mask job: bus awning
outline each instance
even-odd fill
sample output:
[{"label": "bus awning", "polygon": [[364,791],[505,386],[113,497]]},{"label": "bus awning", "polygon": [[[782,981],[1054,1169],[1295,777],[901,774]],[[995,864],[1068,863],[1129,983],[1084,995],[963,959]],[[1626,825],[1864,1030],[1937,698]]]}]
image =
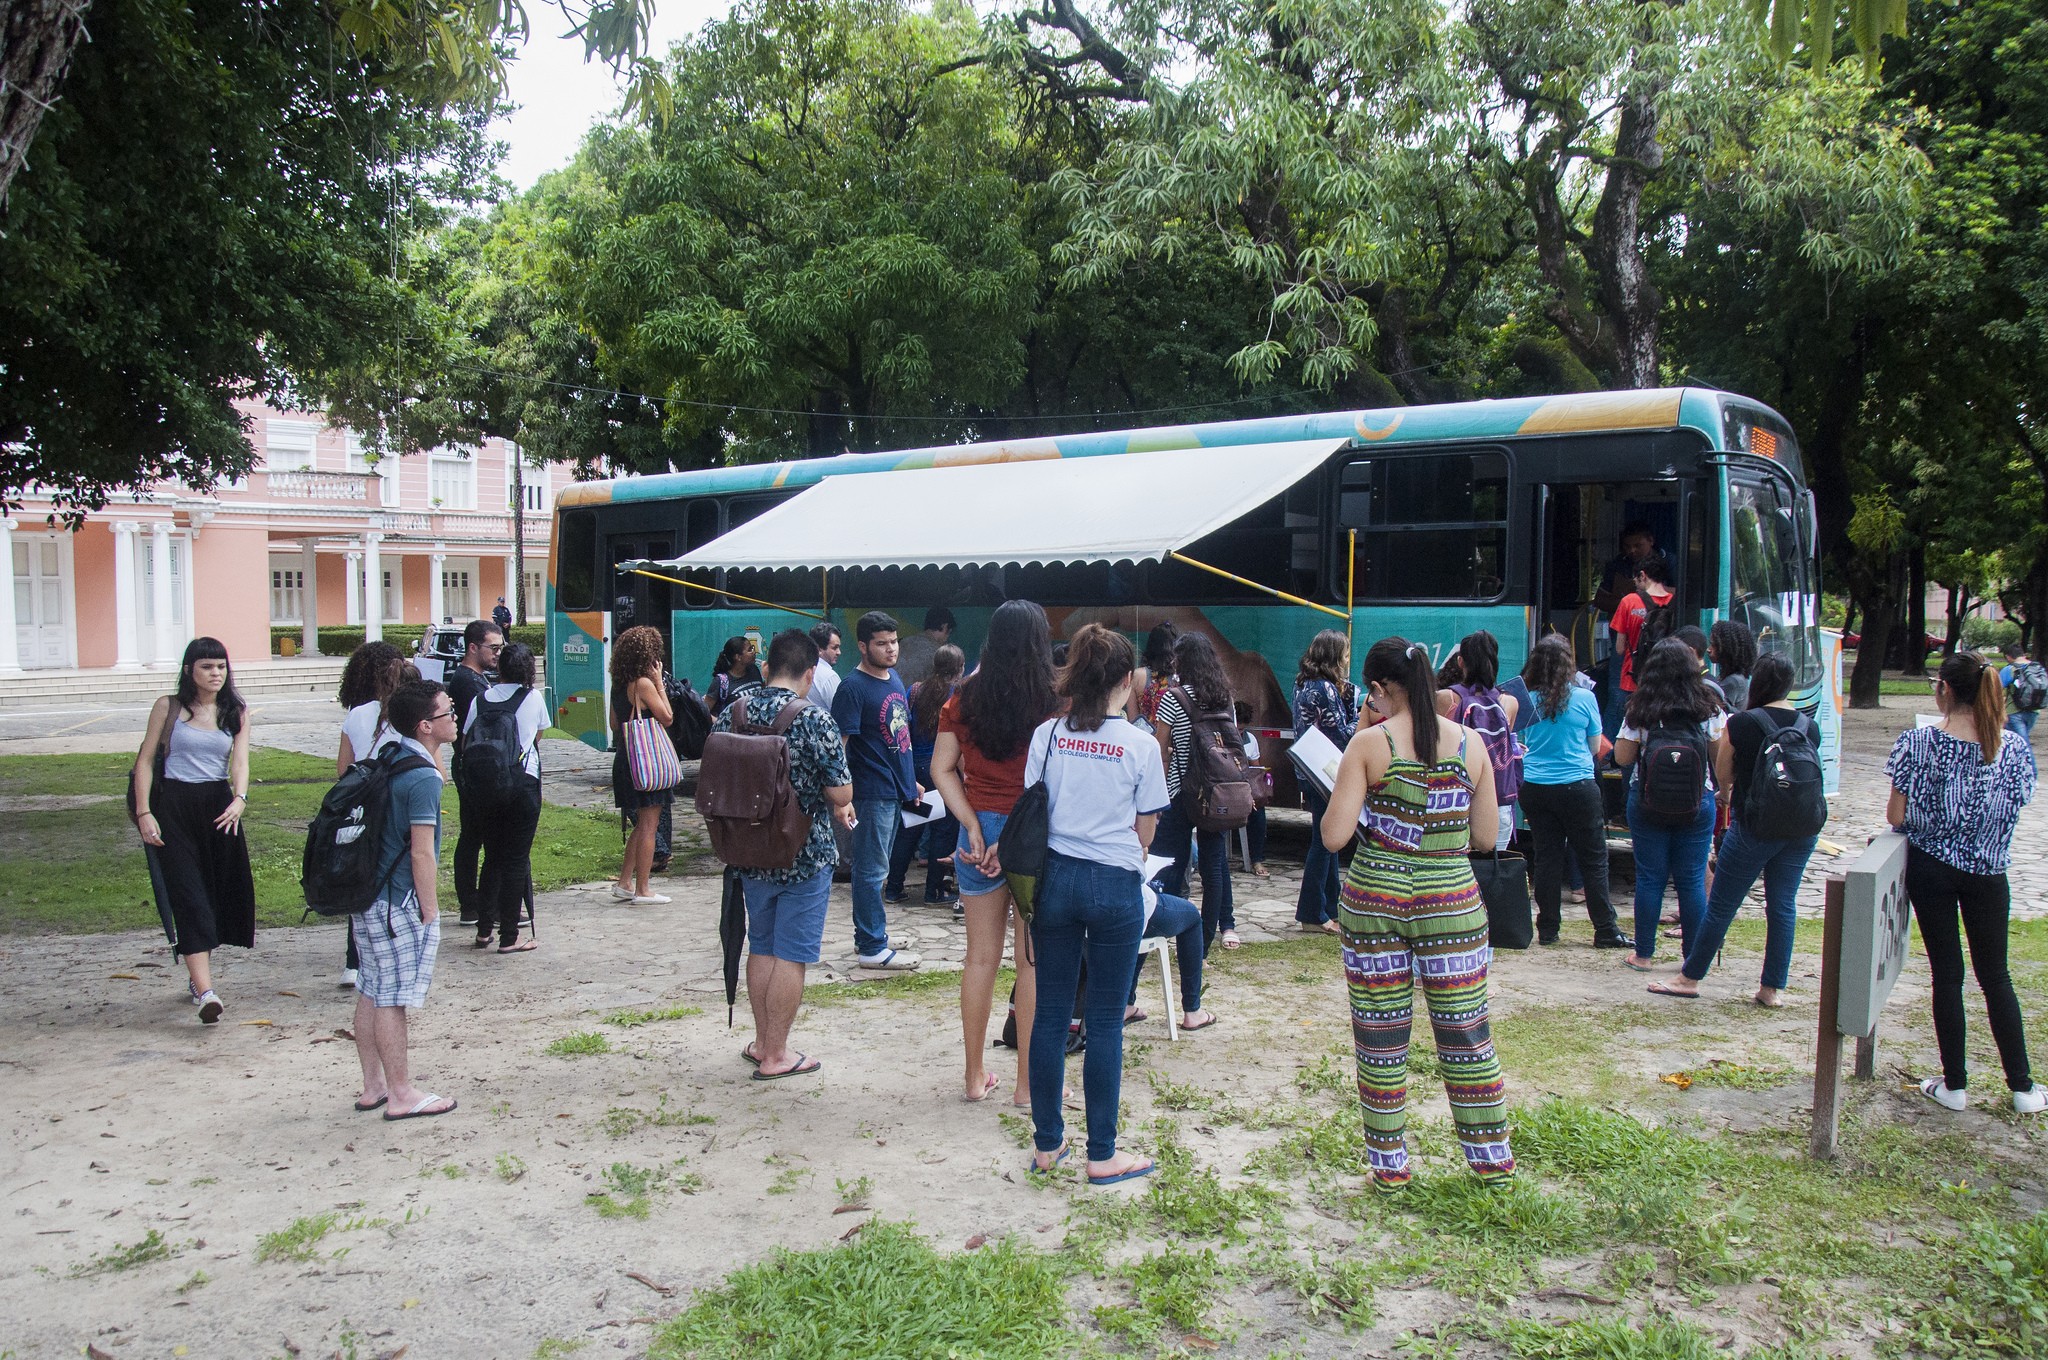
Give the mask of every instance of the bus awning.
[{"label": "bus awning", "polygon": [[1020,565],[1159,561],[1278,495],[1318,468],[1349,439],[1166,450],[1071,459],[1048,459],[832,476],[704,546],[654,566],[669,568],[779,569]]}]

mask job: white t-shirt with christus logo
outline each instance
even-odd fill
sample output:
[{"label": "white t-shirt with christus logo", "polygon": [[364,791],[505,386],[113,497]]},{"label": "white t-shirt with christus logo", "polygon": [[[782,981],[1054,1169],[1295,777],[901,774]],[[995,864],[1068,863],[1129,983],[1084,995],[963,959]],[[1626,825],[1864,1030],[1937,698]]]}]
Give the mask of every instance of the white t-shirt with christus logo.
[{"label": "white t-shirt with christus logo", "polygon": [[1034,732],[1024,774],[1026,786],[1045,778],[1050,806],[1049,850],[1069,857],[1141,871],[1144,855],[1133,825],[1138,815],[1162,812],[1170,802],[1159,748],[1155,737],[1119,715],[1091,731],[1074,730],[1063,717],[1047,721]]}]

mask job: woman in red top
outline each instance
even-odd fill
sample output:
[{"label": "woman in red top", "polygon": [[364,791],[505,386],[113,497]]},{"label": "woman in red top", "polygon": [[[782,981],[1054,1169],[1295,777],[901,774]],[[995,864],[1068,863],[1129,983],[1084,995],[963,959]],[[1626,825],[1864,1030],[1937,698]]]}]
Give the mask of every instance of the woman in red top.
[{"label": "woman in red top", "polygon": [[[961,1011],[965,1058],[965,1099],[979,1102],[993,1093],[1000,1080],[985,1069],[986,1036],[1012,901],[999,862],[998,843],[1005,821],[1022,791],[1030,737],[1036,727],[1057,712],[1049,627],[1043,609],[1028,601],[1010,601],[995,610],[979,665],[943,706],[930,767],[933,781],[959,826],[955,869],[967,927],[967,951],[962,980]],[[1018,1073],[1012,1104],[1029,1106],[1027,1061],[1037,986],[1022,919],[1016,925],[1015,967]]]}]

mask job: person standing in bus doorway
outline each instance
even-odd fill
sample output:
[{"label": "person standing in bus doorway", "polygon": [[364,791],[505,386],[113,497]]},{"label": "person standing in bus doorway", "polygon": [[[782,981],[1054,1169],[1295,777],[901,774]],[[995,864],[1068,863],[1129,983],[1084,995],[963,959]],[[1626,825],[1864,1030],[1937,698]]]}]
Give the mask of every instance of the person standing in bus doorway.
[{"label": "person standing in bus doorway", "polygon": [[1597,612],[1611,614],[1635,587],[1633,566],[1636,562],[1657,552],[1654,531],[1646,521],[1633,521],[1624,526],[1618,539],[1619,553],[1603,567],[1594,603]]},{"label": "person standing in bus doorway", "polygon": [[[464,628],[465,651],[461,663],[448,673],[444,686],[455,707],[458,734],[466,729],[472,705],[485,693],[505,642],[502,628],[489,620],[475,619]],[[462,748],[459,735],[454,742],[452,764],[457,789],[460,825],[455,853],[454,878],[461,924],[476,924],[479,918],[478,860],[483,844],[483,819],[488,815],[481,806],[473,814],[463,795],[459,770]]]},{"label": "person standing in bus doorway", "polygon": [[1610,689],[1603,717],[1604,734],[1611,740],[1617,737],[1627,704],[1637,688],[1636,654],[1646,655],[1655,643],[1674,634],[1679,626],[1669,560],[1655,551],[1632,563],[1635,589],[1618,603],[1610,623],[1615,651],[1610,663],[1617,682]]},{"label": "person standing in bus doorway", "polygon": [[914,776],[907,692],[895,669],[899,649],[898,624],[887,612],[871,611],[856,621],[856,639],[862,657],[858,667],[842,680],[831,710],[846,741],[856,819],[853,831],[853,910],[857,959],[861,967],[895,970],[917,969],[920,956],[896,948],[889,936],[883,890],[903,810],[924,793]]},{"label": "person standing in bus doorway", "polygon": [[1374,1190],[1398,1193],[1411,1178],[1406,1144],[1407,1070],[1415,986],[1423,991],[1456,1132],[1469,1168],[1485,1182],[1504,1181],[1515,1172],[1506,1117],[1505,1080],[1490,1034],[1487,976],[1491,953],[1488,918],[1467,852],[1496,835],[1495,787],[1486,748],[1476,735],[1438,715],[1434,704],[1436,686],[1426,649],[1396,636],[1375,643],[1362,662],[1367,705],[1386,719],[1348,744],[1318,834],[1333,854],[1363,830],[1342,885],[1339,918],[1368,1163]]},{"label": "person standing in bus doorway", "polygon": [[934,605],[925,612],[923,633],[901,640],[896,668],[899,677],[906,687],[917,685],[930,676],[938,647],[949,644],[957,622],[949,608]]}]

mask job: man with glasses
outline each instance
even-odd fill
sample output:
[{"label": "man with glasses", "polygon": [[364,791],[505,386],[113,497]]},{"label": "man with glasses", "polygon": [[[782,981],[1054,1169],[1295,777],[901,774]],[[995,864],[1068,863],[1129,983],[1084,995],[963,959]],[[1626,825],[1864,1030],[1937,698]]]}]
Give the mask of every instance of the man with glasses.
[{"label": "man with glasses", "polygon": [[407,1011],[424,1003],[431,981],[440,938],[437,885],[442,780],[439,773],[439,751],[457,736],[456,712],[448,693],[437,683],[414,681],[401,684],[387,700],[387,718],[404,751],[426,761],[391,777],[388,787],[389,806],[382,831],[378,865],[387,874],[378,899],[350,920],[361,953],[354,1032],[364,1080],[354,1107],[364,1114],[388,1105],[382,1118],[389,1121],[440,1115],[455,1110],[457,1101],[418,1088],[409,1072]]},{"label": "man with glasses", "polygon": [[[465,653],[459,665],[448,671],[446,686],[455,714],[458,734],[467,729],[470,708],[487,690],[505,641],[503,631],[489,619],[475,619],[464,628]],[[461,924],[475,924],[478,917],[478,859],[482,846],[481,809],[475,819],[464,796],[460,771],[461,747],[459,735],[455,741],[453,763],[461,817],[455,856],[454,878]]]}]

